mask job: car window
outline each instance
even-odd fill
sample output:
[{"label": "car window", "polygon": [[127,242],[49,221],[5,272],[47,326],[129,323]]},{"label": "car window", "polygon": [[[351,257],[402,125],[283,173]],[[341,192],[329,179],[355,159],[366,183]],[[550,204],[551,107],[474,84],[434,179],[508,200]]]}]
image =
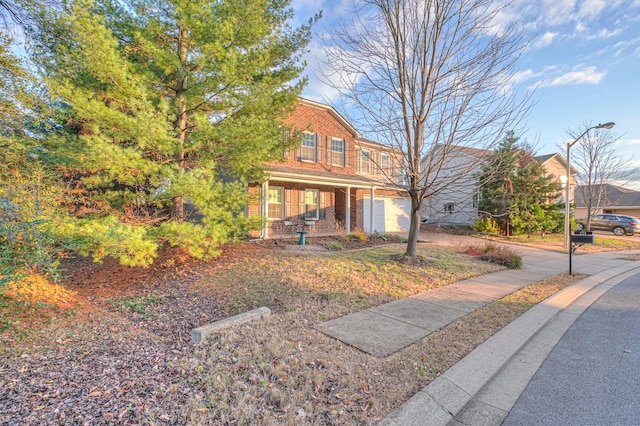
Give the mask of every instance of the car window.
[{"label": "car window", "polygon": [[601,220],[603,219],[603,215],[594,215],[592,218],[592,220]]},{"label": "car window", "polygon": [[614,221],[619,221],[619,220],[618,216],[614,215],[604,215],[604,219]]}]

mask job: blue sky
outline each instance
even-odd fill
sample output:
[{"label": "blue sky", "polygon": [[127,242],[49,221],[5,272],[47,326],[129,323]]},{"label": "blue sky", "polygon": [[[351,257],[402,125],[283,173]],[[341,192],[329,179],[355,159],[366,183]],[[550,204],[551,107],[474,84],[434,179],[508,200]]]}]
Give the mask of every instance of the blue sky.
[{"label": "blue sky", "polygon": [[[534,98],[536,102],[527,120],[527,130],[521,138],[535,144],[538,154],[564,153],[566,142],[572,140],[567,131],[611,121],[617,124],[611,131],[620,137],[617,146],[621,154],[633,153],[635,157],[634,166],[640,166],[640,0],[516,0],[503,16],[505,21],[517,20],[531,41],[520,61],[515,89],[525,91],[537,86]],[[314,39],[310,47],[311,51],[307,57],[309,84],[302,96],[315,100],[332,103],[335,93],[321,83],[316,57],[322,55],[322,46],[319,36],[337,25],[341,17],[348,17],[353,0],[293,0],[292,5],[302,23],[319,10],[323,10],[323,17],[313,29]]]}]

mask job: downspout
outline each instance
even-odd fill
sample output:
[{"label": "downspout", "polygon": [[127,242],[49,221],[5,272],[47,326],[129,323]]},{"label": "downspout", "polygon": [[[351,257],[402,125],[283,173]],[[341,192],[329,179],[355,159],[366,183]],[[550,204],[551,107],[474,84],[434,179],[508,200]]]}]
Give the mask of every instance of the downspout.
[{"label": "downspout", "polygon": [[267,179],[262,185],[262,208],[261,215],[265,220],[260,237],[262,239],[269,239],[268,230],[268,194],[269,184]]},{"label": "downspout", "polygon": [[369,220],[370,222],[369,231],[370,233],[374,233],[374,205],[375,187],[372,186],[370,190],[370,216]]}]

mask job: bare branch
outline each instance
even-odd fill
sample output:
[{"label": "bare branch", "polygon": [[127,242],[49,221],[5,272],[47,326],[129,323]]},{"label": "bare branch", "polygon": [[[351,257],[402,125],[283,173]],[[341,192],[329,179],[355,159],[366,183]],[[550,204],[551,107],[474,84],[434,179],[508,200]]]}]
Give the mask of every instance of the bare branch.
[{"label": "bare branch", "polygon": [[406,0],[357,0],[354,16],[350,22],[345,22],[325,41],[327,54],[325,81],[341,94],[349,106],[346,115],[364,134],[401,152],[413,207],[407,255],[414,255],[420,221],[419,207],[423,201],[456,184],[465,184],[483,159],[478,157],[452,168],[449,159],[460,147],[484,150],[495,147],[508,131],[516,131],[531,107],[531,94],[519,99],[511,89],[511,80],[516,71],[515,65],[525,45],[522,33],[515,24],[499,26],[497,17],[506,5],[498,5],[492,0]]}]

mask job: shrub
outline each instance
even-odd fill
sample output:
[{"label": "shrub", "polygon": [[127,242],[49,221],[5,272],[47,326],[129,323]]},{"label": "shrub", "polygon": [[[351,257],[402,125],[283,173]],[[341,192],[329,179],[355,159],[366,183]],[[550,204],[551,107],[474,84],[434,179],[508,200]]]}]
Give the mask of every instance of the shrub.
[{"label": "shrub", "polygon": [[474,221],[470,228],[473,230],[479,232],[491,233],[496,234],[500,232],[500,227],[494,219],[490,217],[484,217]]},{"label": "shrub", "polygon": [[355,230],[345,236],[346,239],[349,239],[361,241],[366,241],[370,238],[369,237],[367,233],[361,229],[355,229]]},{"label": "shrub", "polygon": [[487,242],[483,250],[484,253],[490,253],[495,251],[498,250],[498,246],[495,244],[491,242]]},{"label": "shrub", "polygon": [[335,251],[339,251],[343,250],[343,246],[338,242],[329,242],[325,244],[325,248]]},{"label": "shrub", "polygon": [[64,250],[66,243],[65,235],[60,232],[60,223],[63,219],[64,215],[59,208],[60,201],[59,190],[53,182],[53,178],[36,162],[32,162],[29,170],[12,173],[6,164],[0,164],[0,291],[12,279],[19,279],[21,275],[40,274],[55,281],[58,277],[58,268],[60,253]]},{"label": "shrub", "polygon": [[521,256],[516,253],[511,249],[507,247],[495,247],[493,244],[488,251],[486,246],[485,248],[485,252],[481,255],[481,259],[486,261],[493,262],[505,266],[510,269],[518,269],[522,267],[522,260]]}]

